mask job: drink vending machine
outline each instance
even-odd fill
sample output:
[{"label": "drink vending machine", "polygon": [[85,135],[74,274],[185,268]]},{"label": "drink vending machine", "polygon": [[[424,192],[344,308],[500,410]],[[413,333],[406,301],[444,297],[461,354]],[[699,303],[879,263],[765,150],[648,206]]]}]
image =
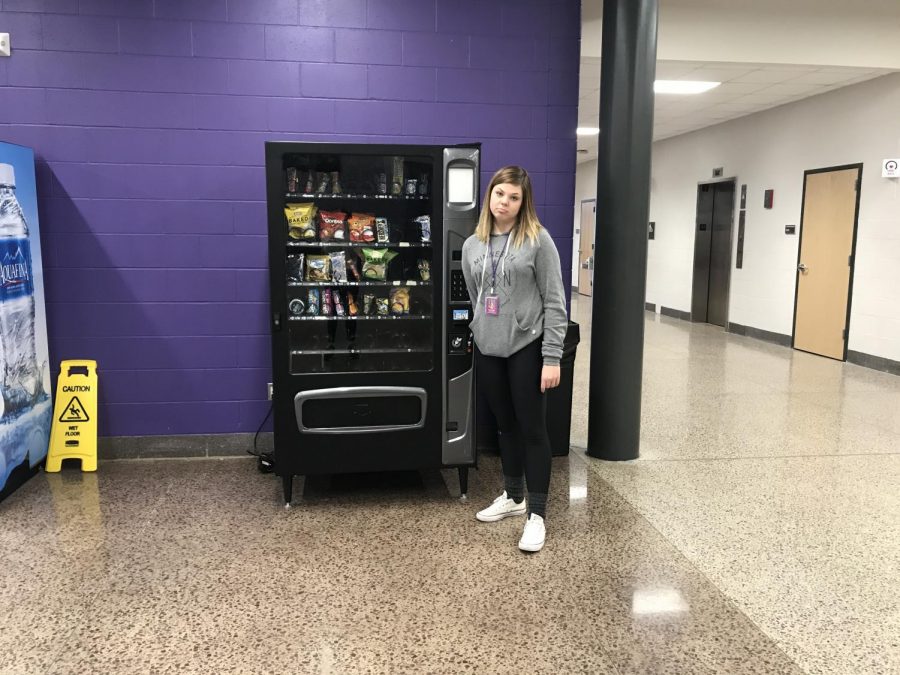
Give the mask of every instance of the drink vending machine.
[{"label": "drink vending machine", "polygon": [[476,464],[473,341],[468,327],[473,312],[461,271],[461,249],[478,220],[480,145],[446,146],[291,143],[266,143],[266,162],[270,268],[275,472],[282,477],[286,506],[291,502],[293,476],[302,475],[457,467],[463,496],[467,490],[468,468]]}]

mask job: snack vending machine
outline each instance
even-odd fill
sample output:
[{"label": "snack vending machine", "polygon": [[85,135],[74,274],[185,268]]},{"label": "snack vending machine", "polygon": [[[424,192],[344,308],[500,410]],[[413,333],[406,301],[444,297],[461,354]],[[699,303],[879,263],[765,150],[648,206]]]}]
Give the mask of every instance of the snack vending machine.
[{"label": "snack vending machine", "polygon": [[473,313],[461,270],[461,247],[478,222],[480,145],[452,146],[337,144],[268,142],[266,150],[273,371],[274,449],[275,472],[282,477],[286,507],[291,502],[293,476],[458,467],[462,495],[467,491],[468,468],[476,464],[475,442],[473,344],[468,325]]}]

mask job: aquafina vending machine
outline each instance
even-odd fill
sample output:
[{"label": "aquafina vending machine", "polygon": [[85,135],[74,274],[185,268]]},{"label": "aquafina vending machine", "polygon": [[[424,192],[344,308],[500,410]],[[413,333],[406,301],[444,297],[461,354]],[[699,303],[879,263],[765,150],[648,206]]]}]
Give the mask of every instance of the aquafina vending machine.
[{"label": "aquafina vending machine", "polygon": [[41,252],[38,225],[34,156],[32,149],[0,142],[0,499],[4,498],[34,474],[47,455],[52,413],[49,360],[44,301]]}]

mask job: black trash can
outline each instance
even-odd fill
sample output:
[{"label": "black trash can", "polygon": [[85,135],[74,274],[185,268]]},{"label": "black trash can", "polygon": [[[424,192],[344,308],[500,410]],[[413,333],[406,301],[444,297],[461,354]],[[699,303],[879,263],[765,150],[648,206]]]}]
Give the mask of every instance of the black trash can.
[{"label": "black trash can", "polygon": [[[580,326],[576,323],[569,320],[560,363],[560,385],[547,393],[547,429],[553,456],[566,456],[569,452],[574,374],[574,369],[577,347],[580,341]],[[485,401],[480,397],[476,397],[476,444],[479,452],[498,453],[497,434],[496,423]]]},{"label": "black trash can", "polygon": [[580,328],[577,323],[569,321],[560,362],[560,382],[559,386],[547,392],[547,428],[553,456],[564,456],[569,454],[573,392],[574,369],[577,347],[580,341]]}]

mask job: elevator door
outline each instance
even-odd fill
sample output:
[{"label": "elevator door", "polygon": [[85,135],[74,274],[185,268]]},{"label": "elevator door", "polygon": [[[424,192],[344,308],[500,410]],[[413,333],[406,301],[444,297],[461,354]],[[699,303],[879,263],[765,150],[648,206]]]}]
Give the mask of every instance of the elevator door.
[{"label": "elevator door", "polygon": [[735,185],[734,180],[698,186],[692,307],[692,321],[709,323],[725,327],[727,319],[731,256],[731,241]]}]

